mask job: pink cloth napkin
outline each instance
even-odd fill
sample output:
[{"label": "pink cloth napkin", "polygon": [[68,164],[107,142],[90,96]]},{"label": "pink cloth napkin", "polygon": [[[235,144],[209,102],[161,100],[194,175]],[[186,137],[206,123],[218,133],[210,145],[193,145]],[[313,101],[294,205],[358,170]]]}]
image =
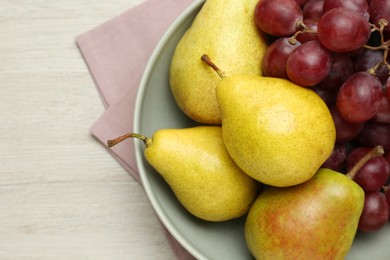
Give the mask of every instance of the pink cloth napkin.
[{"label": "pink cloth napkin", "polygon": [[[156,45],[164,33],[172,23],[194,0],[147,0],[141,4],[106,22],[76,37],[76,42],[91,73],[106,109],[104,113],[91,127],[91,134],[105,145],[107,140],[131,131],[133,126],[133,115],[135,99],[142,74],[149,58]],[[110,152],[136,180],[140,182],[140,178],[136,165],[134,148],[132,142],[125,142],[106,151]],[[163,228],[174,253],[178,259],[194,259],[168,232],[165,228]]]}]

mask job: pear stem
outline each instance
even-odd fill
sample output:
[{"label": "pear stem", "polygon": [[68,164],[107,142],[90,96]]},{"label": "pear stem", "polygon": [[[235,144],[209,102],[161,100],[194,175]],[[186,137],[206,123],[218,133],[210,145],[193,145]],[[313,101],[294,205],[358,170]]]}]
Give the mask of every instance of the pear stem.
[{"label": "pear stem", "polygon": [[211,60],[209,56],[207,54],[203,54],[205,55],[202,55],[201,60],[209,66],[214,69],[221,79],[225,77],[226,77],[223,71],[218,68]]},{"label": "pear stem", "polygon": [[146,146],[146,148],[150,146],[152,143],[152,139],[140,134],[136,133],[127,133],[127,134],[120,136],[114,139],[110,140],[107,141],[107,146],[111,148],[112,147],[117,144],[129,138],[137,138],[143,141]]},{"label": "pear stem", "polygon": [[349,171],[346,175],[350,178],[353,179],[359,170],[370,160],[376,157],[381,156],[384,154],[384,148],[381,146],[377,146],[372,149],[355,164]]}]

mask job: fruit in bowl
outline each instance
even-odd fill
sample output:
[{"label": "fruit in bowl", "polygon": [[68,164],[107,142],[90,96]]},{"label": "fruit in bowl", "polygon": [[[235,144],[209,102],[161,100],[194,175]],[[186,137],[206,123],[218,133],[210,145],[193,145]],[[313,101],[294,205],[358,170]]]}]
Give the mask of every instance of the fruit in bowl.
[{"label": "fruit in bowl", "polygon": [[221,125],[221,114],[214,90],[221,79],[212,71],[205,69],[205,65],[201,62],[200,57],[205,53],[212,56],[213,60],[223,67],[227,74],[246,73],[256,75],[261,74],[261,60],[267,46],[264,34],[259,32],[253,20],[253,10],[258,0],[238,1],[234,0],[216,1],[205,1],[205,3],[190,27],[179,41],[174,51],[170,65],[169,80],[172,93],[176,103],[185,114],[195,121],[201,124]]},{"label": "fruit in bowl", "polygon": [[[134,131],[142,134],[146,136],[152,136],[153,133],[162,129],[181,129],[200,126],[209,123],[203,122],[199,122],[187,114],[177,102],[178,98],[174,94],[170,84],[173,74],[171,68],[180,67],[181,70],[175,69],[175,75],[189,67],[179,65],[184,64],[184,59],[191,58],[195,59],[196,67],[191,69],[191,76],[184,76],[188,78],[180,81],[183,83],[190,83],[197,76],[201,75],[204,81],[208,77],[212,78],[214,88],[208,87],[206,91],[200,94],[210,93],[205,96],[214,96],[216,101],[217,94],[215,93],[220,85],[224,84],[229,78],[237,78],[239,74],[244,75],[250,74],[249,69],[242,71],[230,71],[229,67],[224,65],[225,61],[230,60],[230,67],[233,61],[237,61],[236,68],[240,68],[239,63],[250,59],[251,55],[236,55],[235,47],[240,46],[245,46],[240,51],[250,52],[251,44],[255,44],[252,36],[250,43],[246,42],[241,45],[236,40],[233,44],[229,39],[233,39],[235,29],[240,29],[244,23],[238,24],[239,19],[235,20],[233,18],[233,23],[227,23],[224,11],[245,10],[236,16],[242,17],[246,17],[252,21],[250,26],[254,26],[256,1],[239,1],[239,4],[232,0],[230,5],[225,1],[207,0],[203,6],[203,1],[197,2],[191,7],[177,20],[166,34],[155,51],[146,69],[142,80],[139,94],[137,98],[137,102]],[[331,115],[326,106],[338,109],[338,116],[348,113],[359,114],[368,112],[372,113],[371,109],[361,109],[359,100],[371,101],[364,104],[370,108],[378,106],[377,111],[381,111],[381,117],[368,115],[367,120],[358,124],[361,129],[355,132],[357,136],[347,141],[340,144],[332,137],[326,137],[326,138],[332,149],[334,145],[346,147],[346,158],[354,147],[366,146],[371,148],[378,145],[383,145],[387,153],[389,131],[388,123],[374,121],[378,118],[386,118],[386,106],[379,107],[377,104],[386,103],[377,100],[378,91],[366,91],[354,93],[348,101],[349,91],[342,90],[342,85],[347,84],[343,89],[355,89],[357,83],[353,81],[346,81],[350,76],[359,71],[347,69],[342,72],[337,67],[343,68],[345,63],[351,69],[351,58],[352,60],[352,65],[359,63],[365,63],[367,56],[361,55],[364,49],[369,49],[375,51],[383,51],[383,59],[367,69],[369,75],[365,74],[367,82],[377,82],[376,80],[372,81],[370,77],[376,77],[379,70],[388,70],[387,56],[387,51],[389,47],[386,30],[386,26],[383,22],[377,23],[370,22],[376,26],[370,25],[371,30],[368,41],[357,51],[353,45],[348,53],[340,52],[336,53],[334,48],[320,42],[322,50],[318,55],[317,48],[313,48],[314,45],[308,44],[298,43],[299,35],[305,34],[317,34],[314,27],[306,27],[303,21],[299,23],[292,35],[287,35],[289,41],[292,45],[297,44],[301,46],[310,46],[310,48],[299,49],[294,55],[292,55],[298,47],[291,51],[291,55],[295,60],[290,60],[290,64],[306,66],[310,66],[310,60],[319,61],[324,53],[331,56],[332,65],[326,67],[326,72],[325,74],[322,67],[316,69],[311,72],[321,74],[321,81],[311,86],[311,84],[300,85],[299,82],[294,82],[293,77],[285,79],[272,79],[276,82],[281,82],[292,81],[287,84],[294,84],[298,91],[310,92],[314,100],[319,100],[320,98],[327,97],[324,101],[320,100],[327,116],[318,116],[318,122],[328,122],[335,123],[329,115]],[[244,230],[247,214],[234,219],[223,221],[205,221],[193,215],[190,211],[185,209],[177,198],[173,190],[162,177],[158,174],[159,168],[154,169],[144,157],[145,146],[139,140],[135,140],[137,156],[137,162],[146,192],[152,204],[163,223],[179,242],[192,254],[199,259],[251,259],[255,254],[253,249],[249,250],[248,245],[252,244],[246,241],[244,236],[245,230]],[[390,240],[386,235],[389,231],[389,225],[385,225],[375,232],[367,233],[360,231],[358,226],[354,227],[353,223],[356,223],[359,218],[359,211],[368,212],[373,212],[372,207],[373,203],[365,203],[361,196],[357,196],[351,203],[348,197],[335,211],[345,215],[332,214],[329,218],[331,223],[336,223],[343,220],[352,223],[352,231],[348,231],[348,237],[340,247],[344,248],[343,253],[343,257],[354,259],[365,259],[369,257],[379,259],[385,258],[387,249],[386,244]],[[197,17],[201,17],[208,23],[203,23],[201,32],[206,34],[201,37],[195,37],[191,36],[191,46],[209,46],[201,42],[211,38],[206,37],[208,25],[214,23],[217,27],[210,26],[213,36],[217,36],[222,38],[226,36],[225,40],[218,41],[220,47],[216,46],[198,53],[192,57],[188,54],[182,54],[180,59],[176,57],[175,66],[171,66],[176,48],[183,37],[187,39],[186,32],[192,28],[193,22]],[[264,113],[260,118],[253,117],[257,110],[253,109],[244,114],[240,113],[228,112],[235,115],[235,131],[227,135],[222,134],[223,138],[231,136],[235,137],[242,136],[233,142],[235,147],[238,142],[246,144],[250,144],[249,140],[257,140],[260,145],[262,140],[269,141],[267,137],[258,133],[263,133],[260,127],[258,131],[248,130],[247,124],[255,125],[256,121],[264,118]],[[264,80],[265,76],[270,77],[263,72],[261,65],[266,63],[261,57],[266,57],[266,52],[280,36],[268,36],[266,32],[258,29],[258,40],[263,48],[258,49],[254,45],[252,50],[260,50],[260,59],[258,55],[256,66],[259,74],[252,76],[258,81]],[[244,164],[250,164],[251,161],[255,162],[265,157],[270,156],[274,159],[276,155],[281,156],[280,162],[283,162],[283,156],[286,161],[292,159],[291,168],[295,166],[293,157],[295,148],[298,152],[300,143],[296,143],[296,146],[287,150],[283,150],[291,140],[286,141],[286,146],[283,146],[283,137],[279,134],[279,148],[280,154],[274,153],[270,150],[263,150],[260,154],[244,159]],[[320,169],[322,166],[317,164],[312,171],[312,177],[307,177],[307,179],[288,187],[277,187],[272,183],[264,184],[264,190],[258,194],[258,200],[266,199],[269,195],[262,197],[262,195],[267,194],[268,189],[280,189],[291,195],[287,190],[305,186],[313,187],[309,184],[314,181],[318,173],[322,176],[330,171],[330,169]],[[313,188],[307,188],[312,203],[304,207],[310,214],[307,216],[313,219],[319,218],[319,211],[313,210],[317,207],[325,211],[331,206],[332,202],[326,203],[321,203],[321,196],[316,196]],[[288,129],[291,122],[287,116],[280,116],[278,121],[272,121],[270,128],[274,125],[274,129]],[[245,109],[246,101],[247,99],[238,99],[230,98],[237,103],[227,102],[220,107],[226,106],[231,112],[239,105],[241,109]],[[283,229],[283,225],[293,225],[287,218],[294,210],[292,206],[285,209],[277,208],[287,219],[280,223],[279,229]],[[232,159],[243,172],[251,178],[255,179],[254,175],[248,174],[249,170],[244,168],[243,164],[238,162],[243,157],[230,155]],[[200,15],[207,6],[213,5],[213,3],[218,3],[219,8],[211,9],[213,11],[207,19]],[[333,160],[331,151],[328,144],[323,146],[327,158],[323,158],[319,160],[326,164],[325,160]],[[326,241],[332,238],[331,234],[325,232],[317,234],[314,230],[311,234]],[[340,172],[339,175],[346,174],[345,165],[345,161],[340,163],[326,165],[337,165],[337,169],[331,169]],[[214,63],[214,68],[201,61],[202,54],[208,54]],[[316,129],[322,128],[314,123],[306,124],[307,132],[314,133]],[[330,123],[327,128],[331,136],[333,131],[342,131],[342,126],[336,125],[332,127]],[[272,237],[276,238],[278,234],[264,230],[260,230],[257,234],[267,234],[268,240]],[[355,109],[349,112],[344,108],[348,106],[337,105],[337,101],[345,105],[345,102],[351,102]],[[390,91],[386,91],[386,82],[389,82],[388,77],[385,76],[379,79],[385,90],[385,97]],[[321,134],[317,134],[316,140],[305,143],[306,146],[310,146],[320,140],[325,135]],[[267,95],[252,101],[254,103],[259,102],[259,107],[267,100]],[[276,64],[286,62],[286,66],[279,66],[287,68],[288,59],[291,59],[289,54],[287,58],[280,61],[266,64]],[[304,110],[302,106],[309,107],[313,106],[305,103],[295,107],[294,112],[298,110]],[[305,153],[300,157],[305,157],[306,163],[315,159],[310,157],[310,153]],[[298,229],[292,229],[291,238],[298,237],[300,233]],[[284,249],[283,244],[278,246],[273,246],[273,250],[279,250],[281,253]],[[241,89],[245,88],[245,76],[242,76],[237,82],[243,83]],[[356,187],[356,183],[351,180],[349,180],[353,189],[358,190],[362,187]],[[217,33],[222,31],[217,28],[225,28],[225,24],[228,28],[227,33]],[[275,225],[271,218],[265,222],[267,226]],[[375,218],[368,214],[364,214],[370,216],[363,221],[375,221]],[[344,212],[352,209],[355,212],[352,217]],[[377,84],[368,84],[366,89],[376,88]],[[305,5],[305,1],[300,1],[299,8],[304,9]],[[206,105],[202,105],[195,110],[200,113]],[[281,167],[278,162],[273,161],[273,168]],[[285,103],[292,102],[286,97],[280,102]],[[324,32],[326,21],[322,21],[322,33]],[[269,249],[258,246],[259,250],[265,252]],[[221,49],[224,53],[218,53],[218,58],[213,54]],[[369,171],[362,168],[358,174],[362,174]],[[377,192],[383,192],[388,190],[386,183],[384,188]],[[221,78],[216,71],[216,68],[223,72]],[[200,82],[192,88],[200,87],[204,87]],[[193,164],[194,168],[201,160],[199,155],[197,162]],[[279,109],[277,114],[283,115],[283,109]],[[388,152],[385,156],[379,155],[386,159],[388,165]],[[304,210],[301,208],[296,208],[297,214]],[[238,8],[224,8],[225,5],[231,6],[235,6]],[[290,196],[294,201],[298,201],[297,196]],[[221,128],[227,127],[221,119]],[[241,154],[245,154],[245,149],[240,148]],[[237,7],[242,7],[243,2],[247,4],[244,9]],[[260,0],[263,4],[269,2],[268,0]],[[360,24],[364,24],[363,19],[358,19]],[[245,93],[245,91],[238,91],[237,95]],[[383,212],[389,212],[384,209],[376,209]],[[385,203],[380,204],[384,207],[389,206]],[[336,27],[335,30],[342,30],[343,28]],[[320,41],[322,37],[317,37],[316,41]],[[335,183],[333,187],[337,187],[340,183]],[[374,196],[369,200],[375,202]],[[299,80],[306,75],[298,76]],[[377,238],[374,240],[369,239],[373,236]],[[249,148],[250,152],[257,148]],[[263,181],[256,180],[260,185]],[[293,184],[279,185],[282,186],[288,186]],[[274,178],[278,179],[277,174],[275,174]],[[192,199],[186,202],[191,204]],[[230,86],[238,84],[233,82]],[[307,4],[314,1],[306,1]],[[337,41],[331,41],[331,43],[337,43]],[[336,60],[339,64],[333,64]],[[206,98],[200,98],[200,100],[206,100]],[[297,241],[300,243],[306,243],[303,241]],[[347,8],[338,6],[337,8]],[[257,139],[262,135],[262,139]],[[191,153],[190,148],[187,153]],[[385,165],[382,169],[387,169]],[[321,15],[319,19],[325,16]],[[350,17],[356,17],[356,14]],[[271,22],[273,19],[267,19]],[[344,121],[349,118],[343,118]],[[225,144],[228,151],[228,145]],[[283,171],[289,171],[288,168]],[[352,248],[349,247],[352,242]],[[325,28],[330,32],[328,27]],[[317,42],[315,46],[319,46]],[[364,124],[363,128],[360,124]],[[178,138],[177,142],[181,142]],[[333,174],[332,172],[327,178]],[[295,247],[299,247],[298,243]],[[210,40],[208,42],[211,46]],[[218,124],[214,122],[213,125]]]},{"label": "fruit in bowl", "polygon": [[209,221],[224,221],[240,217],[247,214],[258,193],[260,184],[243,172],[231,158],[225,147],[220,126],[198,126],[189,128],[171,129],[162,129],[153,134],[152,138],[137,134],[127,134],[116,139],[110,140],[108,146],[111,147],[127,138],[137,138],[145,142],[145,157],[150,165],[158,171],[174,192],[176,197],[185,208],[195,216],[201,219]]}]

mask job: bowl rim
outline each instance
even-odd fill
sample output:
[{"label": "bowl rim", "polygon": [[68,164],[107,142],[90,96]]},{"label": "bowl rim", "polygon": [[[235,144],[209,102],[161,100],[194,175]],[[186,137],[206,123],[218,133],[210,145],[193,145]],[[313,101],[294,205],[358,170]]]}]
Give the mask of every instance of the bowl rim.
[{"label": "bowl rim", "polygon": [[[136,132],[140,130],[140,124],[142,104],[146,89],[147,84],[155,63],[158,58],[160,53],[167,43],[172,35],[180,24],[195,10],[199,8],[207,0],[196,0],[188,6],[172,23],[157,44],[148,61],[141,79],[135,102],[135,106],[133,124],[134,131]],[[147,196],[156,214],[165,227],[174,238],[192,255],[198,259],[206,259],[206,257],[193,246],[191,244],[181,233],[169,219],[165,213],[161,205],[159,204],[155,194],[152,189],[143,168],[138,166],[143,164],[144,155],[143,153],[144,147],[138,142],[134,142],[135,148],[136,163],[137,165],[141,180],[143,186]]]},{"label": "bowl rim", "polygon": [[[197,259],[208,259],[205,254],[198,250],[195,245],[192,244],[188,238],[186,238],[168,217],[160,203],[159,203],[156,195],[153,191],[147,177],[147,174],[141,165],[144,165],[144,153],[145,148],[144,144],[136,140],[134,140],[135,153],[136,163],[142,184],[149,201],[151,204],[154,211],[163,225],[176,241],[193,256]],[[158,59],[163,49],[180,24],[191,14],[197,9],[198,9],[208,0],[194,0],[171,24],[162,36],[152,53],[147,63],[143,74],[141,78],[135,101],[133,124],[133,130],[136,132],[140,131],[141,112],[147,84],[148,84],[149,78],[155,66],[155,63]],[[386,249],[380,248],[379,247],[375,253],[382,254]],[[383,229],[382,232],[387,232],[390,228],[388,224],[388,228]],[[355,251],[360,255],[365,249]],[[346,259],[349,259],[349,252]],[[382,243],[374,243],[379,245]],[[378,235],[378,231],[375,235]],[[354,244],[356,245],[355,239]]]}]

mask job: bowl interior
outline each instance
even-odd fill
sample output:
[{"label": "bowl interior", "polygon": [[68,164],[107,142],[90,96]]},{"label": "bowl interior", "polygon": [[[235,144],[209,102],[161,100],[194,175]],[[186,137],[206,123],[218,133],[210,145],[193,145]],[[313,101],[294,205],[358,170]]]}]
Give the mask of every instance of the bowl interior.
[{"label": "bowl interior", "polygon": [[[145,148],[142,142],[135,140],[136,156],[138,167],[146,193],[154,209],[164,225],[175,238],[192,254],[198,259],[229,259],[236,260],[253,259],[246,247],[244,236],[244,218],[218,223],[212,223],[200,220],[194,217],[185,210],[177,200],[169,187],[154,169],[145,160],[143,154]],[[197,125],[183,114],[177,106],[170,91],[168,76],[171,58],[177,43],[191,24],[201,7],[204,1],[195,1],[172,25],[159,43],[151,57],[142,79],[136,103],[134,131],[150,136],[158,129],[167,128],[182,128]],[[347,259],[383,259],[387,259],[390,245],[390,224],[380,231],[370,234],[362,234],[358,233]]]}]

